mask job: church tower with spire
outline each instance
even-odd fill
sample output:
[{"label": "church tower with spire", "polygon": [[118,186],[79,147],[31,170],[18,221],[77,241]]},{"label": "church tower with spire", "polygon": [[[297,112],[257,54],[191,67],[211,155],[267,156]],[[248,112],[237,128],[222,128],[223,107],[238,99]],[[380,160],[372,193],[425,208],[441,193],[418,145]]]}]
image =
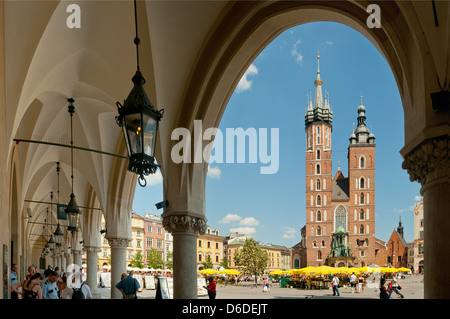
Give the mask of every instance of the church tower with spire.
[{"label": "church tower with spire", "polygon": [[328,95],[324,96],[323,91],[323,82],[320,72],[320,56],[317,56],[318,69],[316,78],[314,99],[309,94],[305,116],[306,150],[305,158],[306,186],[306,222],[303,230],[301,267],[326,265],[334,267],[361,267],[376,263],[375,210],[375,137],[366,126],[366,109],[361,100],[361,104],[357,110],[357,118],[358,124],[350,136],[348,151],[348,177],[345,177],[339,165],[334,177],[332,173],[332,148],[331,139],[333,114]]},{"label": "church tower with spire", "polygon": [[323,264],[327,256],[328,249],[331,245],[331,238],[332,220],[330,211],[331,207],[332,155],[331,144],[332,122],[333,115],[328,97],[324,98],[322,89],[323,83],[320,74],[320,67],[319,65],[320,57],[318,54],[317,59],[318,67],[316,80],[314,81],[315,89],[314,101],[308,96],[308,105],[305,117],[306,147],[306,247],[313,249],[307,249],[307,261],[314,261],[314,265]]}]

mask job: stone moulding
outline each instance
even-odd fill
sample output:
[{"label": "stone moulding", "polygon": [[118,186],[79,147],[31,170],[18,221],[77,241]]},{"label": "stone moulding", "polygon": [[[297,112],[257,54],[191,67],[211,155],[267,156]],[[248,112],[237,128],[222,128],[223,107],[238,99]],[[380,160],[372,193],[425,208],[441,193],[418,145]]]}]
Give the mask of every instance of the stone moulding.
[{"label": "stone moulding", "polygon": [[450,137],[447,135],[426,140],[405,156],[405,159],[402,164],[402,168],[406,170],[410,177],[410,181],[416,181],[423,185],[430,179],[436,179],[444,176],[448,176],[449,170],[449,159]]},{"label": "stone moulding", "polygon": [[111,247],[126,247],[130,246],[131,242],[131,239],[125,238],[107,238],[108,242]]},{"label": "stone moulding", "polygon": [[168,215],[164,217],[162,224],[165,230],[170,233],[185,232],[203,235],[206,233],[207,226],[205,217],[189,215],[187,214],[179,215],[181,214],[174,214],[172,215]]}]

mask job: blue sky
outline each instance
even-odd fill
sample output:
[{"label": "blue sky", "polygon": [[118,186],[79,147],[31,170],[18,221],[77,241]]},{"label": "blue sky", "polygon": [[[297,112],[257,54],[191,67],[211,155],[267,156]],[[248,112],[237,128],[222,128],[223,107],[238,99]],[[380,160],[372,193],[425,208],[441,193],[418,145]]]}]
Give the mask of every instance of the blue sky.
[{"label": "blue sky", "polygon": [[[279,129],[279,160],[278,171],[274,174],[260,174],[260,168],[271,164],[263,164],[259,156],[256,163],[249,163],[248,153],[246,163],[236,163],[211,163],[206,185],[206,215],[209,227],[219,228],[221,236],[236,231],[248,234],[261,242],[283,245],[291,247],[300,241],[300,230],[305,224],[305,135],[304,116],[307,105],[307,94],[315,89],[314,82],[317,72],[317,54],[320,50],[320,68],[323,87],[329,94],[333,114],[332,151],[333,177],[336,173],[339,160],[343,174],[348,177],[347,158],[348,139],[357,121],[357,109],[361,102],[361,94],[366,108],[366,124],[376,136],[376,158],[375,195],[376,237],[386,242],[398,224],[400,216],[405,230],[406,242],[413,242],[413,206],[420,200],[419,183],[410,183],[408,173],[401,168],[402,160],[399,150],[404,146],[404,120],[400,97],[394,77],[388,63],[370,41],[356,31],[346,26],[330,22],[315,22],[288,29],[273,41],[253,62],[239,84],[230,100],[219,127],[224,136],[227,128],[255,129],[259,137],[267,136],[270,154],[271,128]],[[163,200],[161,176],[157,174],[148,179],[148,186],[144,188],[137,186],[132,210],[141,215],[145,213],[161,214],[163,210],[156,210],[154,204]],[[260,128],[266,128],[268,133],[264,135]]]}]

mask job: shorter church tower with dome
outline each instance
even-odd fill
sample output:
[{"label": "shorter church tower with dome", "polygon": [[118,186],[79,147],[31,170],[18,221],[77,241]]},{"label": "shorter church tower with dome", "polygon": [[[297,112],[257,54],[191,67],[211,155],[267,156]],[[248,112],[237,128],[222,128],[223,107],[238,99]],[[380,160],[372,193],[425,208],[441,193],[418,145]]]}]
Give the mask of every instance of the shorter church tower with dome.
[{"label": "shorter church tower with dome", "polygon": [[366,125],[366,109],[361,100],[361,104],[357,109],[357,126],[350,136],[348,148],[348,170],[346,178],[339,166],[333,177],[332,172],[332,145],[331,140],[333,112],[328,97],[323,97],[322,91],[323,81],[320,74],[319,62],[320,56],[318,56],[318,69],[315,83],[315,95],[313,101],[309,96],[305,119],[306,145],[305,167],[306,175],[306,223],[302,233],[302,245],[305,252],[301,265],[314,266],[326,265],[336,267],[361,267],[376,263],[375,212],[375,136]]}]

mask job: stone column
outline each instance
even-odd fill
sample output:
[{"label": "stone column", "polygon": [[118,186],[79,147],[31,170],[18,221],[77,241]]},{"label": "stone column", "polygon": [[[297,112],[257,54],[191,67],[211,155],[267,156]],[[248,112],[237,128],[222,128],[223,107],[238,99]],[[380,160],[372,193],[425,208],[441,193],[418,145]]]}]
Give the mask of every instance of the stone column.
[{"label": "stone column", "polygon": [[[62,251],[60,255],[61,263],[61,272],[63,269],[66,273],[67,270],[66,261],[66,254],[63,252]],[[62,272],[61,273],[62,275]]]},{"label": "stone column", "polygon": [[206,217],[188,212],[171,212],[162,214],[163,220],[163,227],[173,235],[173,263],[174,299],[197,299],[197,240],[198,234],[204,234],[206,231]]},{"label": "stone column", "polygon": [[407,170],[411,181],[418,181],[422,186],[420,191],[423,198],[424,224],[424,297],[428,299],[446,299],[450,298],[450,286],[446,283],[450,282],[450,272],[448,272],[448,265],[450,265],[450,246],[448,242],[448,237],[450,230],[450,163],[449,159],[450,153],[450,139],[449,134],[426,140],[414,149],[404,156],[404,160],[402,167]]},{"label": "stone column", "polygon": [[127,238],[107,238],[111,249],[111,299],[122,299],[122,295],[120,291],[115,287],[117,283],[121,280],[121,274],[126,272],[127,247],[131,244],[131,240]]},{"label": "stone column", "polygon": [[74,260],[74,264],[78,265],[80,269],[82,266],[82,251],[80,250],[73,250]]},{"label": "stone column", "polygon": [[67,253],[65,254],[66,260],[66,266],[65,270],[67,274],[67,276],[69,276],[73,267],[74,266],[70,266],[74,264],[74,262],[73,257],[71,253]]},{"label": "stone column", "polygon": [[87,263],[87,278],[86,280],[89,287],[93,296],[93,299],[98,299],[100,298],[100,294],[97,289],[98,264],[98,253],[101,252],[101,248],[97,247],[84,247],[83,250],[86,251]]}]

